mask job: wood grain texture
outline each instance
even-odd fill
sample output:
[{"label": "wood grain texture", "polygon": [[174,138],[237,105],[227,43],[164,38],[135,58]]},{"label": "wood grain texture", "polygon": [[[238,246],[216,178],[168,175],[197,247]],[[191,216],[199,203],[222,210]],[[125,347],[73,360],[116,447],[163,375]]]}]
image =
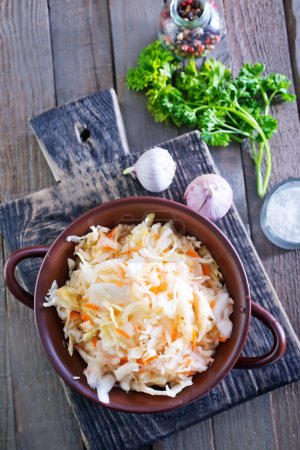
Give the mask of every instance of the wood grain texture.
[{"label": "wood grain texture", "polygon": [[139,0],[109,0],[112,29],[113,48],[115,65],[115,70],[116,88],[120,105],[124,120],[129,146],[132,152],[140,151],[144,148],[157,144],[178,135],[179,131],[175,126],[171,126],[167,127],[161,124],[154,122],[149,113],[146,106],[146,97],[140,93],[129,92],[125,83],[125,79],[127,71],[130,66],[135,66],[136,59],[142,48],[149,44],[157,38],[157,30],[159,13],[163,3],[161,0],[154,0],[143,6]]},{"label": "wood grain texture", "polygon": [[113,161],[115,154],[123,154],[128,152],[128,146],[122,122],[119,118],[120,113],[115,94],[113,90],[109,91],[104,90],[83,99],[46,112],[29,121],[56,180],[60,181],[66,176],[73,176],[80,180],[92,169],[95,173],[100,168],[103,160]]},{"label": "wood grain texture", "polygon": [[[20,2],[1,1],[0,6],[1,21],[0,30],[0,141],[0,193],[1,201],[14,198],[53,184],[53,178],[39,147],[28,125],[27,119],[55,105],[47,0],[27,0]],[[59,382],[36,338],[34,318],[31,312],[20,305],[13,299],[9,297],[6,305],[5,299],[1,294],[1,333],[5,333],[1,342],[2,349],[1,356],[6,359],[1,361],[1,383],[0,400],[1,420],[0,449],[36,449],[47,448],[52,449],[72,447],[76,450],[80,448],[80,432],[73,426],[76,422],[65,398]]]},{"label": "wood grain texture", "polygon": [[[127,449],[146,444],[180,430],[221,411],[298,378],[300,374],[300,367],[294,364],[300,354],[299,343],[290,325],[274,292],[265,276],[264,270],[260,263],[236,211],[233,209],[227,216],[218,222],[218,226],[224,231],[238,250],[247,272],[253,298],[275,314],[283,325],[288,335],[288,349],[284,357],[276,365],[255,371],[235,370],[216,388],[210,394],[199,401],[177,411],[149,416],[118,413],[101,408],[68,389],[74,411],[79,419],[86,439],[91,449],[96,448]],[[74,215],[78,216],[82,212],[97,204],[112,198],[128,195],[145,195],[146,193],[135,180],[121,176],[122,169],[132,164],[136,155],[115,157],[114,164],[103,163],[95,176],[91,170],[91,185],[84,186],[65,179],[56,187],[39,192],[0,207],[0,223],[11,249],[36,242],[43,244],[59,232],[60,228],[71,221]],[[162,194],[166,197],[181,201],[184,190],[199,168],[207,173],[214,171],[213,162],[204,143],[199,138],[199,134],[194,132],[161,145],[168,149],[178,164],[176,176],[171,188]],[[251,340],[247,342],[246,353],[261,353],[271,346],[270,336],[265,334],[257,323],[253,323],[251,330]],[[28,286],[32,283],[28,275],[32,270],[22,269],[23,278]],[[101,185],[105,177],[105,185]],[[109,422],[109,426],[102,425]]]},{"label": "wood grain texture", "polygon": [[[140,1],[132,0],[125,2],[121,0],[110,0],[110,9],[115,60],[116,86],[126,126],[127,134],[131,151],[137,151],[144,147],[150,146],[170,137],[176,136],[178,132],[177,128],[154,123],[146,108],[146,97],[142,94],[128,91],[125,84],[125,78],[128,68],[135,65],[137,56],[143,47],[157,38],[156,31],[159,11],[162,5],[162,0],[153,1],[147,4],[146,12],[140,5]],[[218,165],[222,170],[222,174],[230,183],[235,194],[235,202],[244,223],[248,225],[248,215],[240,149],[238,145],[232,144],[228,149],[224,150],[213,149],[213,155]],[[230,66],[227,35],[219,45],[213,55],[226,64]],[[205,441],[210,442],[211,423],[199,424],[199,432],[203,437],[206,433]],[[168,448],[174,441],[173,437],[161,444]],[[177,439],[181,439],[179,434]]]},{"label": "wood grain texture", "polygon": [[[0,129],[1,151],[0,178],[1,184],[0,197],[2,202],[25,194],[40,189],[42,178],[45,186],[52,182],[52,177],[35,139],[30,134],[27,123],[28,118],[39,113],[53,105],[54,95],[51,61],[51,49],[50,44],[46,1],[27,0],[18,4],[7,1],[1,1],[0,52],[1,69],[0,74]],[[38,175],[31,177],[33,173]]]},{"label": "wood grain texture", "polygon": [[113,79],[110,31],[109,14],[106,0],[48,0],[49,12],[55,86],[57,101],[59,105],[72,101],[99,90],[113,88]]},{"label": "wood grain texture", "polygon": [[[143,148],[152,146],[167,139],[177,136],[180,131],[173,125],[167,126],[154,122],[149,113],[146,106],[147,101],[144,95],[134,92],[129,92],[125,81],[128,68],[135,66],[137,57],[143,48],[158,38],[157,34],[159,14],[163,3],[161,0],[155,0],[148,2],[146,6],[142,6],[140,0],[128,0],[125,2],[121,0],[109,0],[112,29],[113,50],[115,65],[115,70],[116,88],[127,132],[128,141],[132,152],[139,151]],[[225,37],[220,45],[216,49],[213,56],[217,57],[225,63],[229,60],[227,37]]]},{"label": "wood grain texture", "polygon": [[[247,448],[260,450],[262,442],[267,438],[270,442],[274,442],[275,436],[273,418],[269,394],[266,394],[263,399],[256,399],[254,403],[250,405],[241,405],[237,408],[233,408],[226,414],[213,418],[213,431],[215,439],[215,445],[217,449],[229,447],[232,449]],[[229,149],[224,150],[217,152],[212,150],[212,154],[222,174],[230,183],[233,189],[235,203],[248,232],[250,232],[250,223],[245,188],[245,175],[243,169],[243,147],[237,144],[232,144]],[[228,430],[232,429],[232,425],[241,422],[241,416],[246,431],[239,434],[239,439],[235,439],[232,433],[228,434]],[[261,416],[263,410],[265,428],[257,428],[257,423]],[[232,67],[232,61],[236,56],[228,50],[230,67]],[[220,154],[227,153],[227,158],[219,157]],[[251,435],[256,436],[256,439],[251,441]],[[223,3],[224,16],[226,16],[227,10],[225,11]],[[234,152],[238,154],[240,158],[235,157]],[[220,436],[226,436],[226,439],[221,439]],[[266,430],[268,430],[268,436]]]},{"label": "wood grain texture", "polygon": [[188,449],[215,450],[215,446],[212,425],[212,420],[207,420],[191,427],[178,433],[172,435],[164,440],[160,441],[153,445],[153,449],[160,450],[179,450]]},{"label": "wood grain texture", "polygon": [[299,431],[300,424],[299,411],[300,383],[298,382],[277,390],[271,393],[273,413],[274,415],[274,422],[276,431],[277,449],[299,450]]},{"label": "wood grain texture", "polygon": [[0,254],[0,320],[1,324],[0,331],[0,448],[4,450],[8,449],[15,450],[16,448],[15,422],[13,396],[12,376],[11,371],[9,353],[8,331],[7,312],[6,293],[3,280],[3,250],[2,243],[1,241]]},{"label": "wood grain texture", "polygon": [[[249,62],[262,61],[266,64],[268,72],[277,71],[285,74],[292,79],[292,72],[290,55],[288,49],[288,34],[294,71],[294,80],[298,83],[298,69],[295,57],[299,43],[299,29],[296,24],[298,19],[297,7],[295,2],[269,1],[262,2],[256,1],[250,3],[244,0],[233,3],[225,0],[226,15],[230,49],[231,54],[235,55],[233,67],[236,73],[243,62]],[[243,159],[250,218],[252,238],[262,260],[278,294],[281,299],[295,329],[299,334],[299,322],[298,293],[300,288],[299,265],[299,252],[289,252],[278,249],[269,242],[262,233],[259,222],[259,214],[262,203],[258,198],[256,193],[254,172],[252,162],[247,152],[248,147],[244,146]],[[273,161],[272,176],[270,186],[290,176],[299,176],[299,121],[297,108],[296,104],[283,104],[274,106],[271,111],[279,121],[279,130],[271,142]],[[283,394],[272,393],[273,421],[275,425],[276,442],[280,442],[279,448],[290,448],[291,443],[290,436],[294,436],[294,442],[300,442],[299,422],[297,418],[289,422],[289,434],[284,431],[286,422],[285,417],[292,416],[292,412],[297,408],[297,399],[291,393],[300,388],[292,386],[285,389],[286,401],[284,401]],[[279,408],[274,405],[279,394],[284,406],[283,414],[279,414]],[[283,3],[286,7],[288,29],[286,27]],[[249,32],[243,33],[246,28]],[[295,89],[299,89],[299,83]]]},{"label": "wood grain texture", "polygon": [[286,20],[287,28],[287,34],[288,38],[290,55],[294,81],[295,89],[297,95],[298,109],[299,111],[300,103],[300,32],[299,34],[300,26],[300,0],[286,0],[282,3],[284,4]]},{"label": "wood grain texture", "polygon": [[273,421],[269,419],[271,408],[271,401],[270,394],[266,394],[244,404],[238,406],[227,412],[220,414],[215,417],[213,422],[214,440],[215,449],[225,450],[240,449],[279,450],[277,444]]},{"label": "wood grain texture", "polygon": [[[50,1],[50,7],[51,27],[62,39],[57,39],[55,46],[62,55],[56,58],[57,63],[55,69],[55,77],[60,86],[57,92],[59,96],[58,103],[62,103],[67,100],[72,100],[96,90],[101,85],[102,87],[103,78],[102,74],[106,73],[106,69],[98,67],[98,62],[92,67],[93,54],[90,48],[90,43],[86,38],[85,33],[91,33],[92,37],[91,42],[94,42],[97,34],[97,24],[101,19],[98,12],[98,6],[101,2],[90,2],[87,10],[77,2],[56,2]],[[9,151],[8,149],[9,158],[2,153],[3,161],[8,161],[8,165],[5,169],[1,168],[1,181],[10,188],[2,191],[3,198],[9,199],[13,196],[18,196],[26,192],[38,189],[50,183],[52,179],[43,159],[36,150],[37,146],[32,138],[28,138],[26,129],[26,140],[24,136],[19,137],[20,129],[19,125],[13,125],[14,138],[10,137]],[[282,390],[272,393],[274,412],[277,427],[277,440],[279,444],[279,449],[284,448],[297,448],[297,442],[299,442],[299,435],[295,434],[297,423],[297,414],[295,396],[298,392],[296,388],[287,387]],[[143,125],[141,128],[139,118],[140,114],[145,114],[146,108],[141,105],[140,113],[133,114],[129,107],[127,113],[137,120],[128,120],[127,126],[133,127],[132,135],[133,149],[139,149],[165,139],[169,137],[167,130],[162,132],[158,130],[159,126],[154,124],[152,132],[148,133],[147,123],[153,123],[151,118],[146,118],[141,121]],[[260,414],[262,409],[265,415],[266,410],[260,407],[259,399],[256,399],[253,409],[244,406],[237,408],[240,415],[244,414],[244,421],[248,426],[248,435],[243,440],[241,445],[245,448],[249,445],[248,436],[250,436],[252,427],[251,423],[255,424],[256,418],[251,421],[251,415]],[[32,9],[27,3],[33,4],[35,2],[24,2],[24,10],[22,5],[21,11],[16,11],[17,6],[9,5],[9,13],[5,2],[1,6],[1,15],[4,10],[5,17],[8,15],[20,13],[22,18],[29,16],[34,19],[37,9],[34,5]],[[37,108],[27,115],[28,118],[39,111],[49,108],[53,104],[47,104],[45,91],[41,97],[36,97],[38,89],[34,85],[32,99]],[[15,94],[11,91],[7,88],[7,92],[3,92],[3,96],[8,98],[5,109],[5,116],[0,124],[2,134],[7,132],[7,123],[12,127],[12,122],[7,122],[10,119],[9,111],[11,107],[9,98]],[[237,170],[236,175],[231,167],[229,158],[225,171],[225,176],[234,175],[234,186],[243,186],[241,177],[240,166],[237,166]],[[230,423],[234,423],[233,409],[228,413],[222,415],[222,423],[218,431],[222,431],[222,425],[225,432],[229,429]],[[18,116],[19,112],[17,110],[21,105],[20,121],[22,124],[26,114],[23,116],[24,103],[23,98],[24,93],[22,91],[20,103],[15,102],[13,117]],[[31,67],[24,65],[28,69],[26,73],[26,93],[30,93],[32,88],[27,84],[34,83],[33,78],[38,75],[31,72]],[[233,438],[224,438],[224,442],[217,441],[219,448],[227,445],[232,444],[231,448],[240,448]],[[248,181],[248,193],[251,186],[254,186],[253,170],[248,160],[248,169],[246,173]],[[10,59],[14,59],[9,56],[6,57],[5,73],[0,74],[6,79],[7,84],[11,83],[10,76],[6,73],[10,71],[9,65],[11,64]],[[6,22],[5,27],[6,38],[9,34],[14,34],[20,26]],[[73,28],[76,22],[76,27],[83,31],[79,38],[73,33],[68,35],[68,28]],[[140,35],[148,33],[149,29],[152,33],[154,29],[151,25],[151,20],[156,20],[156,14],[153,12],[152,18],[149,19],[149,26],[142,31]],[[274,269],[274,277],[278,278],[278,267],[272,265],[271,260],[272,256],[266,256],[269,260],[270,274]],[[248,28],[248,20],[238,22],[237,29],[241,24],[240,33],[243,29]],[[67,16],[66,21],[68,25],[66,27],[59,14],[62,9]],[[179,434],[177,440],[169,441],[178,444],[182,442],[183,449],[185,440],[181,440],[181,434]],[[23,45],[16,39],[9,45],[12,49],[16,46]],[[289,419],[287,433],[278,431],[285,427],[287,416]],[[72,16],[72,9],[74,3],[76,12],[80,14],[80,17]],[[25,75],[22,64],[18,67],[17,76],[21,73]],[[196,430],[192,433],[196,441],[190,440],[191,446],[195,443],[197,446]],[[34,175],[30,180],[22,177],[26,173],[30,173]],[[65,43],[72,51],[68,53],[63,51],[63,47]],[[27,40],[25,39],[23,55],[27,58],[28,51],[25,47]],[[134,144],[135,132],[139,139],[138,145]],[[282,293],[287,292],[285,283],[281,288]],[[16,148],[20,149],[19,153],[16,157],[13,153]],[[247,10],[247,14],[252,14],[258,10],[253,8],[253,12]],[[5,49],[0,46],[1,55],[5,53]],[[119,40],[116,45],[127,45]],[[26,99],[25,104],[30,106],[30,99]],[[40,63],[42,50],[38,49],[40,53],[38,60]],[[86,64],[77,64],[82,58]],[[49,54],[45,52],[44,55],[45,59],[49,58]],[[119,55],[116,53],[122,62],[123,54]],[[55,30],[55,21],[60,24]],[[133,101],[130,106],[134,109],[135,104]],[[127,52],[127,58],[131,51],[130,47]],[[0,86],[0,91],[2,96],[2,91],[3,83]],[[29,163],[26,158],[28,153],[30,157]],[[264,18],[264,14],[259,14],[259,18]],[[293,289],[297,288],[294,282],[292,286]],[[261,33],[263,39],[265,38],[263,30]],[[243,196],[241,196],[241,205],[243,205]],[[133,33],[130,28],[126,33]],[[140,50],[143,45],[132,43],[138,45]],[[172,445],[167,440],[165,445]],[[9,190],[12,185],[17,188]],[[87,14],[89,18],[87,22],[85,19]],[[286,121],[289,122],[291,118],[287,117]],[[224,160],[220,160],[221,164],[224,165]],[[19,96],[18,88],[15,93]],[[204,439],[205,445],[209,440]],[[122,33],[118,35],[122,40]],[[255,444],[260,441],[254,439]],[[84,42],[83,48],[79,45]],[[279,154],[279,163],[282,157]],[[45,102],[43,107],[40,102]],[[90,11],[91,8],[93,12],[91,16]],[[44,82],[48,80],[46,75]],[[94,16],[98,19],[93,21]],[[74,41],[77,45],[72,45]],[[70,66],[67,61],[71,61]],[[294,321],[297,322],[296,315]],[[21,58],[18,55],[16,59]],[[25,162],[20,164],[21,160]],[[91,28],[90,22],[93,23]],[[106,10],[103,15],[105,17]],[[139,20],[135,19],[135,23]],[[34,63],[32,67],[36,67]],[[230,419],[226,420],[230,415]],[[122,22],[122,17],[119,21]],[[2,33],[1,25],[0,32]],[[82,56],[78,57],[79,53]],[[145,136],[145,141],[142,140]],[[287,282],[291,281],[288,278]],[[195,426],[194,430],[198,429]],[[88,2],[81,2],[85,4]],[[53,56],[55,57],[55,50]],[[280,285],[280,278],[278,282]],[[268,425],[267,429],[270,430]],[[279,396],[277,400],[275,400]]]},{"label": "wood grain texture", "polygon": [[[242,167],[241,148],[238,144],[232,143],[227,149],[213,147],[210,149],[213,157],[222,174],[232,187],[234,194],[234,198],[235,204],[244,223],[248,232],[249,228],[249,221],[246,198],[245,189],[244,176]],[[244,420],[247,425],[249,436],[256,431],[256,422],[253,418],[252,411],[242,405],[237,412],[236,409],[229,410],[228,415],[223,415],[223,420],[219,421],[217,418],[213,418],[198,425],[199,429],[199,434],[203,434],[204,429],[206,433],[206,440],[211,442],[210,436],[214,443],[214,433],[219,434],[224,433],[232,421],[234,422],[239,419],[236,415],[243,411]],[[227,66],[231,67],[231,56],[228,47],[228,40],[227,35],[216,48],[217,52],[213,52],[211,56],[221,61]],[[171,437],[165,440],[163,444],[167,447],[175,442],[181,443],[183,449],[184,447],[181,437],[181,432],[175,437]],[[241,435],[237,445],[246,448],[247,442],[247,436]],[[197,426],[195,426],[191,435],[187,432],[184,434],[193,438],[195,445],[197,443],[196,434]],[[268,422],[272,422],[271,411],[269,410],[264,419]],[[232,438],[225,441],[230,445],[234,445]],[[224,16],[223,2],[220,2],[220,5]],[[220,446],[220,441],[217,448]]]}]

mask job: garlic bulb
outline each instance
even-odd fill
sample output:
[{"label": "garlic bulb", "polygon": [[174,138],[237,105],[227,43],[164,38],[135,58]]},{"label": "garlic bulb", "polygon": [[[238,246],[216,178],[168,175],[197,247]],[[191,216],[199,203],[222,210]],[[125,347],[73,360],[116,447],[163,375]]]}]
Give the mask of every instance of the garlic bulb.
[{"label": "garlic bulb", "polygon": [[134,166],[128,168],[123,171],[124,175],[130,174],[134,177],[137,177],[144,188],[151,192],[161,192],[169,187],[175,175],[176,168],[176,164],[169,152],[167,150],[157,147],[153,147],[153,148],[145,152],[139,157]]},{"label": "garlic bulb", "polygon": [[222,218],[228,211],[232,205],[233,197],[233,193],[231,187],[225,179],[219,175],[213,174],[206,174],[196,178],[190,183],[185,192],[184,197],[188,206],[196,212],[213,221]]}]

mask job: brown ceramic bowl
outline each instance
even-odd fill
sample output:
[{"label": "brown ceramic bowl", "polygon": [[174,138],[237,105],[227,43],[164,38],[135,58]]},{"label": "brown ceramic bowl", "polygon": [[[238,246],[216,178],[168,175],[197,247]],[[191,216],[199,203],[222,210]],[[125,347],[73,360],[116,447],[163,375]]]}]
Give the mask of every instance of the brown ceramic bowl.
[{"label": "brown ceramic bowl", "polygon": [[[247,369],[261,367],[274,362],[285,352],[285,335],[280,325],[272,315],[250,300],[249,287],[243,266],[234,248],[222,232],[212,223],[181,204],[165,199],[150,197],[129,197],[101,205],[87,212],[69,225],[49,248],[41,247],[33,247],[17,251],[9,257],[5,267],[5,278],[7,286],[16,298],[34,310],[39,335],[51,364],[66,383],[90,400],[99,403],[96,391],[89,387],[83,374],[85,364],[77,352],[71,357],[65,344],[62,324],[54,308],[43,308],[44,298],[53,281],[57,280],[59,286],[63,285],[68,277],[67,259],[72,257],[75,244],[65,241],[68,235],[83,235],[88,231],[90,226],[100,224],[111,228],[118,223],[140,223],[148,212],[155,212],[157,221],[174,220],[176,228],[184,233],[195,236],[206,245],[219,265],[230,294],[234,301],[233,313],[231,317],[233,324],[232,338],[217,348],[214,362],[208,370],[193,377],[193,385],[186,388],[174,398],[151,396],[147,394],[134,392],[126,393],[116,386],[110,393],[110,403],[104,406],[121,411],[135,413],[150,413],[167,411],[190,403],[205,395],[223,379],[233,367]],[[248,332],[251,314],[265,323],[272,332],[274,340],[273,348],[265,355],[254,357],[240,357]],[[37,278],[34,298],[20,287],[14,276],[15,267],[23,258],[45,256]],[[73,376],[80,376],[80,380],[74,380]]]}]

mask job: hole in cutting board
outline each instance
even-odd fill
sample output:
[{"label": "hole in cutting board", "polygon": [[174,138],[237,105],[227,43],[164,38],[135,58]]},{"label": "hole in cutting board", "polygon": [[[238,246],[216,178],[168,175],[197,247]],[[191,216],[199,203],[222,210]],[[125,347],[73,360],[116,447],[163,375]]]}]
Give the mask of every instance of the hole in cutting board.
[{"label": "hole in cutting board", "polygon": [[82,141],[82,142],[86,142],[89,139],[90,135],[90,131],[86,128],[87,129],[82,129],[84,130],[80,133],[80,137]]},{"label": "hole in cutting board", "polygon": [[80,143],[86,143],[89,139],[91,137],[91,133],[89,129],[83,124],[79,122],[76,122],[75,126],[75,130],[77,138]]}]

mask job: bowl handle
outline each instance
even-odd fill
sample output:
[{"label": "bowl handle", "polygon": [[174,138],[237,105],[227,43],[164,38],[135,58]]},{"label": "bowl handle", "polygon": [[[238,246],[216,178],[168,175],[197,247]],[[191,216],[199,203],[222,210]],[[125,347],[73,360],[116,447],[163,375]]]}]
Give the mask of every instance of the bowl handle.
[{"label": "bowl handle", "polygon": [[15,269],[18,263],[23,260],[34,257],[44,257],[48,251],[50,247],[40,246],[32,246],[17,251],[11,254],[8,258],[5,264],[4,269],[4,278],[6,285],[11,293],[21,302],[25,305],[33,309],[34,305],[34,296],[28,292],[22,287],[20,285],[16,279],[15,274]]},{"label": "bowl handle", "polygon": [[270,330],[272,334],[274,342],[271,350],[265,354],[260,356],[252,357],[240,357],[235,364],[234,368],[243,369],[252,369],[262,367],[271,364],[275,362],[284,354],[286,347],[286,338],[285,333],[282,327],[272,314],[256,303],[251,302],[251,314],[258,319],[264,323]]}]

